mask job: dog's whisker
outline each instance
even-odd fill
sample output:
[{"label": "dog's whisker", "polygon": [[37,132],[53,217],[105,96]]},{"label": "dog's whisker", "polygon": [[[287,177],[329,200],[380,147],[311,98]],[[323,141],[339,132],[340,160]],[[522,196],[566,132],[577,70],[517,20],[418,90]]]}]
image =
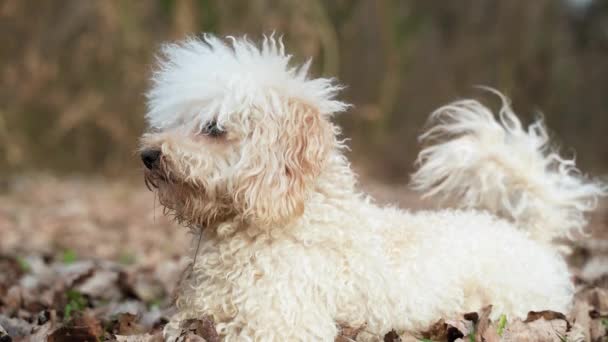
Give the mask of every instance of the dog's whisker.
[{"label": "dog's whisker", "polygon": [[144,182],[146,186],[149,191],[153,191],[151,187],[149,182],[150,182],[149,178],[146,174],[146,176],[144,176]]}]

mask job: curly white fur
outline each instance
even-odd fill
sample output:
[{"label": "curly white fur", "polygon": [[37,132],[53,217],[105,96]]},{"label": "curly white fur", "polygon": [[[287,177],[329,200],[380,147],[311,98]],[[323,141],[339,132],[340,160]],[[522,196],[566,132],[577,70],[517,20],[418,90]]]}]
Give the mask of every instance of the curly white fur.
[{"label": "curly white fur", "polygon": [[330,79],[323,78],[309,79],[307,74],[310,66],[310,61],[298,67],[290,67],[289,63],[292,56],[285,53],[283,43],[272,36],[265,37],[260,48],[244,38],[228,37],[231,45],[211,35],[204,35],[203,39],[190,38],[182,42],[164,45],[158,60],[159,64],[152,78],[153,86],[147,94],[148,100],[148,110],[146,117],[152,128],[161,129],[208,118],[212,114],[217,115],[220,121],[224,121],[226,116],[236,113],[244,115],[254,107],[264,110],[271,110],[273,106],[280,105],[281,100],[277,97],[298,99],[315,107],[322,115],[343,111],[348,107],[345,103],[332,99],[341,88]]},{"label": "curly white fur", "polygon": [[598,196],[607,194],[605,185],[585,179],[575,165],[574,160],[563,158],[550,147],[547,131],[542,120],[537,120],[525,130],[504,96],[494,91],[503,100],[498,122],[490,110],[475,100],[462,100],[440,108],[431,115],[431,120],[439,123],[422,135],[421,140],[439,142],[424,149],[418,157],[419,170],[413,175],[412,182],[415,189],[426,192],[426,196],[437,196],[450,200],[460,207],[484,209],[511,220],[518,226],[531,233],[534,239],[550,241],[562,237],[572,238],[574,233],[582,233],[587,222],[583,214],[596,208]]},{"label": "curly white fur", "polygon": [[[178,312],[165,329],[165,337],[172,339],[183,320],[209,315],[214,319],[218,333],[227,341],[333,341],[342,325],[364,328],[358,340],[378,340],[391,329],[398,331],[424,329],[441,317],[447,318],[492,303],[495,315],[524,316],[530,310],[567,310],[573,291],[565,261],[550,246],[529,238],[514,224],[485,212],[448,210],[413,213],[390,207],[381,208],[355,189],[355,176],[344,156],[338,128],[329,121],[329,114],[347,109],[347,105],[333,98],[340,87],[329,79],[308,79],[306,67],[292,68],[280,42],[268,37],[260,47],[242,38],[232,39],[230,45],[208,35],[204,40],[192,39],[165,48],[149,94],[148,120],[152,129],[143,136],[141,149],[162,152],[158,165],[146,170],[146,179],[156,188],[160,201],[178,220],[203,232],[199,255],[177,301]],[[453,169],[449,164],[443,168],[432,167],[418,173],[423,185],[432,183],[437,170],[449,177]],[[465,123],[479,127],[479,133],[495,126],[487,117],[471,114]],[[213,136],[199,132],[211,122],[216,122],[224,133]],[[448,163],[460,163],[449,158],[440,158]]]}]

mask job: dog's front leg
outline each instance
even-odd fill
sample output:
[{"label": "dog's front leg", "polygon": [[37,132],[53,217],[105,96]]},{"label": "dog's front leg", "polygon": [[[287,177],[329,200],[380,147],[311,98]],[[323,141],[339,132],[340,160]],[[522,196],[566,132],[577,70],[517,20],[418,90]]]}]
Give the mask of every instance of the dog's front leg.
[{"label": "dog's front leg", "polygon": [[256,290],[252,288],[242,302],[236,303],[238,314],[227,322],[218,322],[216,327],[219,334],[227,341],[324,341],[333,342],[338,333],[338,329],[331,314],[324,305],[307,296],[290,291],[283,287],[274,287]]},{"label": "dog's front leg", "polygon": [[[221,340],[226,341],[334,341],[339,331],[331,313],[321,301],[317,301],[307,295],[312,291],[280,286],[276,283],[272,286],[255,286],[250,288],[236,290],[227,298],[209,297],[207,303],[213,302],[221,305],[213,305],[203,310],[195,306],[178,307],[178,313],[174,315],[165,328],[164,334],[166,341],[177,341],[184,330],[184,326],[189,320],[200,319],[206,316],[214,318],[215,329]],[[193,293],[188,295],[197,295]]]}]

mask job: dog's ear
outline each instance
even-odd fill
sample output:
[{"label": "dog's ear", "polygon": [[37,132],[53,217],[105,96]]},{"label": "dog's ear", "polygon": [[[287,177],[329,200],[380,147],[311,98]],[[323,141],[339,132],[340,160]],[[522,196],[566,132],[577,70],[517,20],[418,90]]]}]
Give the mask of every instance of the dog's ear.
[{"label": "dog's ear", "polygon": [[235,203],[243,218],[263,227],[271,227],[279,225],[301,215],[304,210],[304,203],[310,194],[316,178],[320,174],[335,139],[331,125],[314,107],[295,101],[285,105],[290,113],[272,118],[270,124],[261,123],[255,127],[246,151],[248,163],[244,170],[239,170],[240,178],[237,182],[238,188],[235,192]]}]

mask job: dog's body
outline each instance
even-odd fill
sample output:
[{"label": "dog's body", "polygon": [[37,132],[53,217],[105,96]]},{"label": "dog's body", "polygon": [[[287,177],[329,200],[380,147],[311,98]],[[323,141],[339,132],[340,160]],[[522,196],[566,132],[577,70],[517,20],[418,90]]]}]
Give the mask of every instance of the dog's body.
[{"label": "dog's body", "polygon": [[327,117],[348,107],[332,98],[339,89],[329,79],[308,80],[306,67],[291,70],[281,44],[269,39],[259,49],[245,40],[235,39],[231,47],[212,37],[168,46],[150,94],[148,119],[154,131],[143,136],[142,157],[148,169],[145,178],[157,188],[160,200],[179,220],[193,227],[203,227],[199,255],[177,301],[179,312],[165,330],[168,338],[177,331],[182,320],[212,316],[219,334],[227,340],[302,341],[332,341],[339,332],[339,325],[363,328],[357,339],[375,341],[391,330],[420,330],[440,319],[494,304],[494,315],[525,316],[529,310],[567,310],[574,290],[564,261],[551,245],[551,240],[584,226],[583,212],[591,209],[595,198],[605,190],[600,184],[586,182],[574,172],[574,165],[547,153],[545,128],[538,123],[526,133],[507,106],[502,109],[500,125],[478,102],[464,101],[438,110],[439,123],[426,136],[440,141],[422,152],[419,171],[413,177],[415,188],[452,198],[465,209],[412,213],[395,208],[380,208],[355,189],[355,177],[344,157],[342,144],[336,137],[338,130]]},{"label": "dog's body", "polygon": [[[379,208],[360,198],[345,197],[338,203],[320,193],[310,204],[301,220],[272,234],[237,232],[228,239],[218,237],[211,233],[205,234],[194,272],[199,279],[192,284],[196,289],[183,295],[179,303],[181,315],[174,323],[211,314],[221,332],[228,338],[258,337],[263,341],[332,341],[339,331],[339,326],[363,327],[359,340],[381,340],[388,331],[415,331],[427,328],[440,318],[451,318],[466,312],[476,311],[493,302],[495,313],[521,317],[531,310],[552,310],[564,312],[571,299],[572,287],[567,268],[561,257],[547,247],[530,240],[511,225],[483,213],[456,211],[425,212],[413,214],[392,208]],[[322,215],[307,214],[320,211]]]}]

